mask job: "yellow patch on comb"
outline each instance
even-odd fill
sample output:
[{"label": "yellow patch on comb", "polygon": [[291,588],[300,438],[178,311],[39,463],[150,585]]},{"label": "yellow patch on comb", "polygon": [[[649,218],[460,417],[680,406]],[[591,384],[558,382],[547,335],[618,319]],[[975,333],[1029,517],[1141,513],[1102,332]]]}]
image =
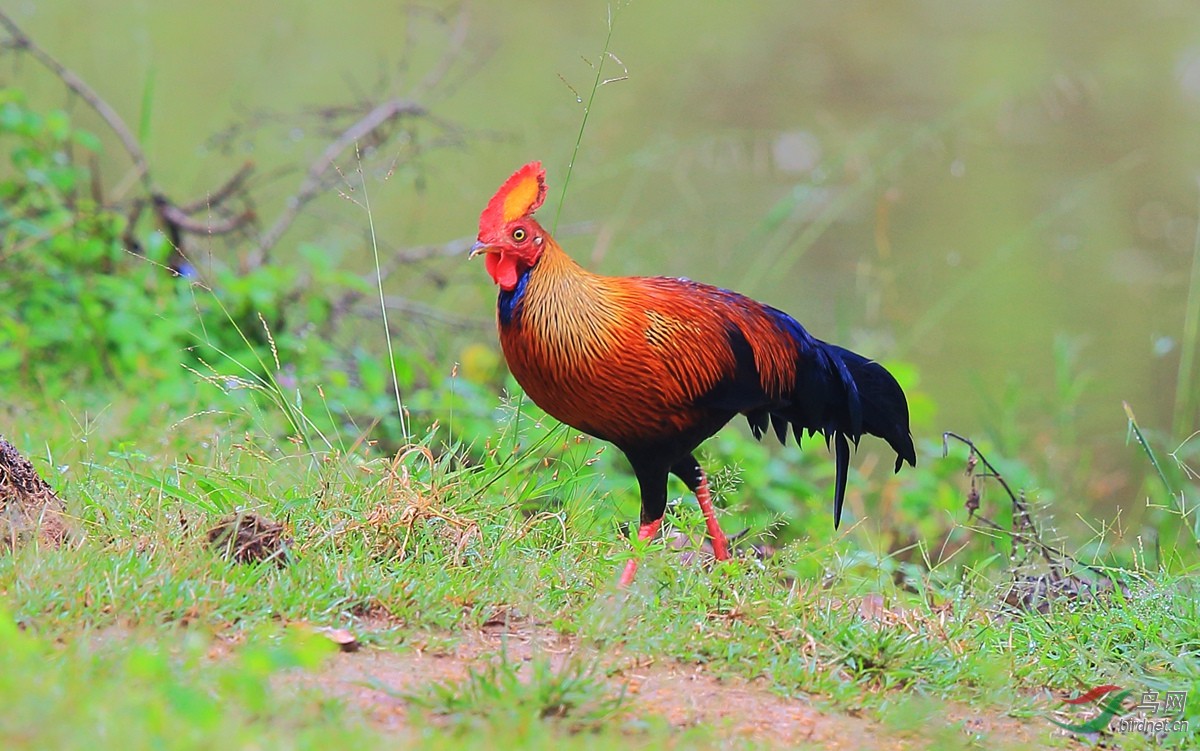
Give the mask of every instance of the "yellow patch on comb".
[{"label": "yellow patch on comb", "polygon": [[523,175],[521,180],[510,189],[509,193],[505,196],[503,206],[503,221],[509,222],[522,217],[531,212],[535,202],[539,203],[538,197],[543,185],[541,175]]},{"label": "yellow patch on comb", "polygon": [[525,165],[515,172],[499,189],[490,201],[480,217],[480,234],[498,230],[508,223],[533,213],[544,201],[546,191],[545,180],[545,172],[540,163],[535,161]]}]

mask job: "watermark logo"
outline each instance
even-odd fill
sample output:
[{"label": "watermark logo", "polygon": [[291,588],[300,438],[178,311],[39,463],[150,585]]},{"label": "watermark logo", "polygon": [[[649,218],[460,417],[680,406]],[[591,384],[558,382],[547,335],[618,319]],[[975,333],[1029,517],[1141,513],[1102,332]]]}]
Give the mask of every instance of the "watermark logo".
[{"label": "watermark logo", "polygon": [[1165,691],[1160,702],[1160,691],[1143,691],[1139,703],[1129,708],[1125,707],[1125,701],[1134,695],[1134,691],[1111,684],[1105,684],[1091,689],[1063,702],[1066,706],[1095,708],[1099,712],[1086,721],[1075,723],[1066,723],[1050,718],[1053,724],[1072,733],[1085,734],[1095,734],[1107,731],[1113,733],[1139,733],[1153,738],[1176,732],[1188,733],[1189,727],[1188,719],[1182,719],[1187,697],[1187,691]]},{"label": "watermark logo", "polygon": [[[1097,733],[1106,730],[1114,717],[1123,713],[1123,703],[1133,692],[1127,689],[1121,690],[1119,686],[1109,684],[1096,687],[1072,699],[1065,699],[1062,703],[1073,706],[1088,705],[1103,699],[1099,705],[1100,713],[1086,722],[1078,724],[1063,723],[1051,718],[1051,722],[1059,727],[1074,733]],[[1114,696],[1108,695],[1113,692],[1119,692]]]}]

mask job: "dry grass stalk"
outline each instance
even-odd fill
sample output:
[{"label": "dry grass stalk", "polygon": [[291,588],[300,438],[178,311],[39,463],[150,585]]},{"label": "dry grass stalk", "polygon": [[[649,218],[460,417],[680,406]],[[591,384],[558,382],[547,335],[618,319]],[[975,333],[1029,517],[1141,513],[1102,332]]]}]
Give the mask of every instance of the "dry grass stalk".
[{"label": "dry grass stalk", "polygon": [[[452,551],[454,565],[460,565],[470,545],[483,540],[477,521],[464,517],[448,507],[446,501],[448,487],[438,484],[435,457],[426,446],[413,446],[399,452],[388,465],[376,488],[382,486],[384,500],[369,511],[363,520],[348,527],[347,532],[362,532],[374,554],[380,557],[404,560],[419,529],[426,527],[447,543]],[[426,484],[412,477],[407,461],[414,456],[423,458],[429,466],[431,480]]]}]

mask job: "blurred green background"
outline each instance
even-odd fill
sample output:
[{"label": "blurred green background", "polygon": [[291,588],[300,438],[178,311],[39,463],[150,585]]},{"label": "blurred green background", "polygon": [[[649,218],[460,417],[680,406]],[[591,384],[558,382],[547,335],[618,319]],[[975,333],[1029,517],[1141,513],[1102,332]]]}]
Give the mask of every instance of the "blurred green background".
[{"label": "blurred green background", "polygon": [[[466,35],[445,76],[419,99],[453,128],[450,144],[368,175],[369,198],[382,251],[473,236],[479,211],[502,180],[526,160],[543,160],[551,188],[542,218],[554,218],[580,122],[612,14],[614,34],[604,77],[628,77],[599,88],[561,214],[561,224],[591,223],[562,242],[575,257],[602,273],[683,275],[737,289],[791,312],[815,334],[879,358],[914,364],[937,411],[923,427],[991,438],[1003,450],[1062,469],[1069,492],[1102,510],[1133,501],[1146,464],[1125,441],[1124,399],[1173,447],[1195,428],[1198,378],[1178,384],[1185,321],[1200,196],[1200,14],[1190,2],[781,2],[699,4],[674,0],[623,4],[522,2],[413,7],[397,2],[184,3],[15,0],[5,8],[39,43],[84,78],[142,134],[158,183],[179,199],[202,196],[251,158],[259,168],[257,211],[269,224],[303,175],[271,173],[278,164],[307,164],[329,139],[298,124],[264,131],[258,138],[218,142],[212,136],[247,118],[409,92],[439,66],[459,27]],[[481,265],[444,258],[388,279],[389,291],[462,315],[472,322],[430,357],[448,372],[472,345],[492,346],[494,293]],[[333,189],[288,232],[273,260],[286,265],[299,243],[315,243],[352,270],[371,269],[365,210]],[[19,84],[34,102],[64,108],[105,142],[99,172],[118,177],[129,162],[94,116],[34,66],[5,57],[0,81]],[[382,329],[362,332],[363,345],[383,352]],[[236,249],[215,245],[202,251],[227,262]]]}]

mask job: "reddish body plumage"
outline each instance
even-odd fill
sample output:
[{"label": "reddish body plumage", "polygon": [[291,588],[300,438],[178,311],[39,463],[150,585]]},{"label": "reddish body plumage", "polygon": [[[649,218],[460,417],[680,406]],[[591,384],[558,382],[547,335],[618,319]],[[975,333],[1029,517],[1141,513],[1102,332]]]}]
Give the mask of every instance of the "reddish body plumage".
[{"label": "reddish body plumage", "polygon": [[[509,367],[530,398],[550,415],[578,429],[616,445],[630,461],[638,478],[642,499],[640,539],[656,534],[665,510],[667,474],[677,474],[698,497],[718,559],[728,555],[724,537],[715,518],[704,474],[691,452],[737,414],[745,414],[758,438],[770,424],[783,442],[789,429],[823,434],[835,447],[838,471],[835,492],[835,523],[840,517],[850,445],[866,432],[885,438],[897,453],[896,467],[916,461],[903,391],[885,369],[861,356],[813,338],[787,314],[731,291],[682,279],[654,277],[608,277],[590,273],[575,263],[531,216],[545,197],[544,173],[535,162],[520,169],[503,185],[483,213],[474,253],[488,253],[488,271],[500,288],[498,311],[499,338]],[[621,583],[630,583],[637,562],[629,563]]]},{"label": "reddish body plumage", "polygon": [[[725,342],[728,316],[732,313],[745,332],[763,377],[764,392],[779,399],[785,391],[784,383],[794,379],[796,345],[776,328],[766,324],[761,304],[713,287],[673,278],[611,278],[590,274],[576,266],[562,251],[552,244],[529,278],[511,321],[499,327],[500,341],[510,369],[534,402],[560,421],[624,448],[672,441],[709,423],[711,409],[701,406],[702,398],[719,383],[736,375],[737,361],[728,347],[704,347],[705,342]],[[554,302],[531,305],[531,299]]]}]

